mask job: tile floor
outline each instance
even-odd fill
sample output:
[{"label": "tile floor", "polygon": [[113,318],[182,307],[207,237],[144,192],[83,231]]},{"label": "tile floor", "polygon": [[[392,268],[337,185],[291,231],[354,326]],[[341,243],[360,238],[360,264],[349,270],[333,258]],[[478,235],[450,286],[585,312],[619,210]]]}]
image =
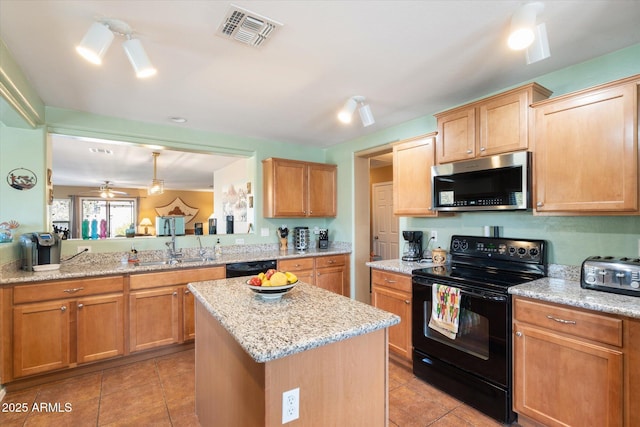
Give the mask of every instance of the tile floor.
[{"label": "tile floor", "polygon": [[[15,426],[63,426],[67,427],[106,426],[199,426],[194,407],[194,350],[188,350],[179,353],[76,377],[19,391],[8,393],[1,404],[0,425],[4,427]],[[438,427],[494,427],[502,425],[419,380],[406,367],[390,362],[389,413],[389,427],[433,426]],[[51,405],[38,411],[33,409],[43,403]],[[28,407],[28,412],[18,412],[17,408]],[[65,403],[70,405],[69,411],[65,411]]]}]

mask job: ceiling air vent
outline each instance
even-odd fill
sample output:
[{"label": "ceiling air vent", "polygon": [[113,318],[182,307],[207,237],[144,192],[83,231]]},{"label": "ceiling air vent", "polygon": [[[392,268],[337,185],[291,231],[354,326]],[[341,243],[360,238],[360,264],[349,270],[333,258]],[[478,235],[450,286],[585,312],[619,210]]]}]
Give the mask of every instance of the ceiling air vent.
[{"label": "ceiling air vent", "polygon": [[283,24],[232,4],[225,16],[216,33],[223,37],[232,39],[247,45],[257,47],[261,46],[276,29]]}]

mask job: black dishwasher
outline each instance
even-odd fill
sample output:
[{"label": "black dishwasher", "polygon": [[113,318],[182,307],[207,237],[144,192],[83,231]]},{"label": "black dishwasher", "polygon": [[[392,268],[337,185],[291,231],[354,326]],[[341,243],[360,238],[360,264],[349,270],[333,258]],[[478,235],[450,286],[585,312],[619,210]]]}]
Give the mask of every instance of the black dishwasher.
[{"label": "black dishwasher", "polygon": [[226,264],[226,278],[231,278],[247,276],[257,275],[261,272],[265,272],[270,269],[277,269],[277,260],[264,260],[262,261],[242,262]]}]

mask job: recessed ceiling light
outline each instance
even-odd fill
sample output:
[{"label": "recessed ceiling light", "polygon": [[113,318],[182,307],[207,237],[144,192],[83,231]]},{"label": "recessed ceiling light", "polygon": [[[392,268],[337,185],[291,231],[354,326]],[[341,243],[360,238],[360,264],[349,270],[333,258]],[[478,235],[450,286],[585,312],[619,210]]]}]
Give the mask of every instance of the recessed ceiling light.
[{"label": "recessed ceiling light", "polygon": [[186,123],[187,121],[187,119],[182,117],[169,117],[169,121],[170,120],[175,123]]}]

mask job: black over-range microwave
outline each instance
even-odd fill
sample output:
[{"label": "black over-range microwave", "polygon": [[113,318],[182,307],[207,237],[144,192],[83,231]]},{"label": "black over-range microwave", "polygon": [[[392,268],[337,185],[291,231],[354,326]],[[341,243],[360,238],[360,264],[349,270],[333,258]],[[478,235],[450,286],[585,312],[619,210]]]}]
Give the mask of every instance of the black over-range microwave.
[{"label": "black over-range microwave", "polygon": [[471,160],[433,166],[432,173],[433,207],[439,211],[515,210],[526,210],[531,208],[531,152],[522,151],[513,153],[498,155]]}]

